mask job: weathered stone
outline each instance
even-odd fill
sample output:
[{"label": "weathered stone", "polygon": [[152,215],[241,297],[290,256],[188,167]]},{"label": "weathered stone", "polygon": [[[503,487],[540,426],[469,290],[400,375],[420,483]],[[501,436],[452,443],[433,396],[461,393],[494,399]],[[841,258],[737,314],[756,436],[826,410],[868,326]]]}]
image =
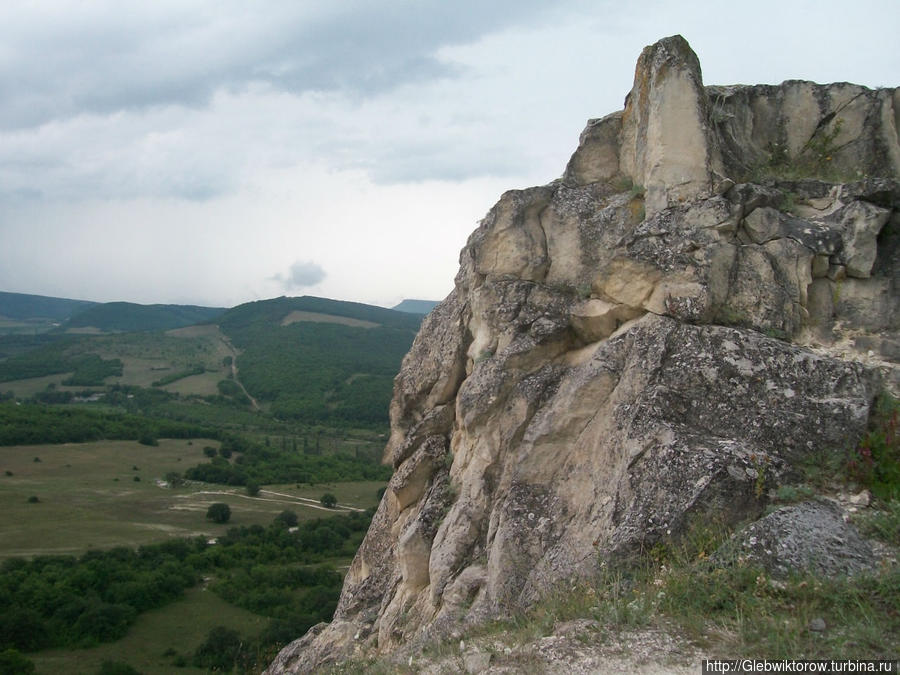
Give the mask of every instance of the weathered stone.
[{"label": "weathered stone", "polygon": [[579,146],[568,162],[563,180],[579,185],[609,180],[619,175],[619,136],[622,124],[622,112],[617,112],[600,119],[589,121],[579,140]]},{"label": "weathered stone", "polygon": [[801,504],[782,508],[750,525],[723,546],[713,557],[718,561],[732,562],[739,558],[748,563],[761,565],[774,575],[783,576],[797,570],[830,576],[851,575],[873,570],[875,566],[875,557],[869,545],[844,518],[840,507],[827,501],[808,501]]},{"label": "weathered stone", "polygon": [[489,652],[471,651],[464,654],[463,659],[466,672],[471,675],[476,675],[485,671],[490,666],[491,660],[491,655]]},{"label": "weathered stone", "polygon": [[673,204],[711,193],[712,171],[718,167],[709,138],[707,103],[698,59],[682,36],[672,36],[644,49],[638,61],[633,87],[627,99],[622,121],[620,160],[621,171],[646,189],[646,214],[651,215]]},{"label": "weathered stone", "polygon": [[843,246],[838,258],[846,267],[846,272],[849,277],[868,278],[875,262],[877,236],[890,217],[892,211],[861,201],[854,201],[830,216],[829,220],[837,224],[841,231]]},{"label": "weathered stone", "polygon": [[638,316],[642,313],[639,309],[622,303],[614,304],[598,299],[592,299],[581,303],[572,310],[571,318],[572,326],[579,338],[586,343],[595,342],[610,336],[622,324]]},{"label": "weathered stone", "polygon": [[776,174],[783,170],[807,171],[810,175],[854,181],[869,177],[900,178],[900,150],[897,142],[896,89],[871,90],[858,85],[843,83],[823,85],[793,80],[777,85],[706,87],[715,138],[724,164],[724,173],[737,179]]},{"label": "weathered stone", "polygon": [[810,621],[808,626],[808,630],[812,632],[821,632],[825,631],[827,627],[825,621],[820,617],[816,617]]}]

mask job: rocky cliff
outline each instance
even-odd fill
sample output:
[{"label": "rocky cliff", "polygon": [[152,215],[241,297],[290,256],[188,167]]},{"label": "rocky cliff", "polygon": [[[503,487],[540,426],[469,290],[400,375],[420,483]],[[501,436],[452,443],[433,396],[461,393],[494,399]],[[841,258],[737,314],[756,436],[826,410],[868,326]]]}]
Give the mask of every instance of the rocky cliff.
[{"label": "rocky cliff", "polygon": [[650,46],[641,54],[624,110],[589,122],[562,178],[546,186],[506,192],[462,250],[455,289],[426,319],[397,379],[391,409],[392,433],[384,455],[396,472],[347,576],[335,619],[284,649],[268,672],[303,672],[362,650],[383,652],[526,606],[556,582],[593,573],[602,559],[637,552],[678,531],[692,514],[713,511],[734,522],[762,512],[766,491],[806,461],[851,448],[865,429],[873,399],[882,388],[897,390],[900,353],[900,90],[793,81],[779,85],[704,87],[698,58],[678,35]]}]

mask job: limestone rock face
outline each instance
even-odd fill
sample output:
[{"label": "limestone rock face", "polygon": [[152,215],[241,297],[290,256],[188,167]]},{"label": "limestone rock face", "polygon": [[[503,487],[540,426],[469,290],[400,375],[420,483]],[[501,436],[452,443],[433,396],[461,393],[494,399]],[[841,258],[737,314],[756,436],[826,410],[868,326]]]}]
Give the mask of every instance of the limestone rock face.
[{"label": "limestone rock face", "polygon": [[703,87],[699,62],[684,39],[676,35],[643,50],[625,110],[589,123],[562,179],[547,186],[506,192],[462,249],[454,292],[427,317],[395,381],[391,436],[384,454],[396,471],[347,576],[333,623],[285,649],[268,672],[304,672],[359,649],[385,652],[526,606],[555,584],[596,570],[601,559],[638,552],[681,529],[688,518],[712,511],[734,521],[761,514],[767,490],[802,461],[844,451],[864,432],[873,398],[880,389],[900,386],[900,201],[897,90],[791,82],[779,86]]}]

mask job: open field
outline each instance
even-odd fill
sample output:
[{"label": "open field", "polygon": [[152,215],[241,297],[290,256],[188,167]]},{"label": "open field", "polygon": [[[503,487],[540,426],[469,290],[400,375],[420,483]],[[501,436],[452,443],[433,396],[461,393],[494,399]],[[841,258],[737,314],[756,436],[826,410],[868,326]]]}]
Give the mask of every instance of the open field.
[{"label": "open field", "polygon": [[213,627],[223,625],[236,630],[244,637],[257,635],[268,623],[268,619],[229,604],[210,591],[197,587],[187,591],[183,599],[158,609],[140,615],[125,637],[119,641],[103,644],[95,648],[66,650],[58,649],[27,654],[35,664],[38,675],[54,675],[61,673],[76,675],[94,675],[105,660],[127,663],[145,675],[168,675],[174,672],[187,674],[206,673],[206,669],[189,667],[177,669],[173,664],[173,657],[162,656],[168,647],[190,658],[193,652],[204,640]]},{"label": "open field", "polygon": [[363,328],[372,328],[381,325],[375,322],[347,317],[298,310],[294,310],[285,316],[280,325],[285,326],[299,322],[332,323]]},{"label": "open field", "polygon": [[0,391],[6,392],[11,391],[19,398],[26,398],[32,396],[37,393],[47,390],[48,386],[52,384],[59,391],[81,391],[92,388],[88,387],[68,387],[61,385],[61,381],[72,375],[72,372],[68,372],[38,377],[4,382],[0,383]]},{"label": "open field", "polygon": [[[120,545],[135,546],[171,537],[220,535],[232,526],[270,523],[281,510],[293,509],[301,520],[320,517],[336,512],[322,508],[317,501],[325,491],[335,494],[341,506],[363,509],[377,504],[377,490],[384,484],[376,482],[266,486],[257,498],[250,498],[242,488],[196,483],[173,489],[157,484],[169,471],[181,472],[205,460],[202,450],[205,445],[218,446],[216,441],[161,439],[158,446],[145,446],[133,441],[101,441],[96,443],[0,447],[0,507],[5,516],[0,526],[0,557],[82,553],[91,548],[105,548]],[[228,503],[232,510],[231,522],[219,526],[205,519],[206,509],[214,502]],[[28,503],[31,496],[39,497],[39,503]]]},{"label": "open field", "polygon": [[24,334],[31,335],[46,332],[57,326],[59,323],[51,319],[17,319],[0,316],[0,335],[7,334]]}]

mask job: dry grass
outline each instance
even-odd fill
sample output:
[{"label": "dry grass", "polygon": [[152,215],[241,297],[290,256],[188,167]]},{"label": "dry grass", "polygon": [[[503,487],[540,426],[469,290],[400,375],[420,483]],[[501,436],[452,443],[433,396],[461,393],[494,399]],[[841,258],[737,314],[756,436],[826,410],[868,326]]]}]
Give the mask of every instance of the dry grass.
[{"label": "dry grass", "polygon": [[281,326],[285,326],[299,322],[334,323],[344,325],[363,328],[373,328],[381,325],[374,322],[346,317],[296,310],[286,315],[281,322]]}]

